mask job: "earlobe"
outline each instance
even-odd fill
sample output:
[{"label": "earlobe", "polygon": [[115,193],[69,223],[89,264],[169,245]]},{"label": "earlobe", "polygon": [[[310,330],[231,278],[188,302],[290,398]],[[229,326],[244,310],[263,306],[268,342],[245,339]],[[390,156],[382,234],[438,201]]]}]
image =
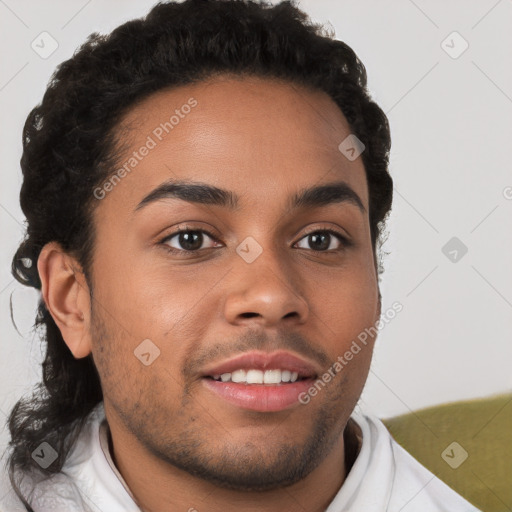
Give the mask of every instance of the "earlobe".
[{"label": "earlobe", "polygon": [[50,242],[44,246],[38,259],[37,266],[41,282],[41,293],[46,306],[59,329],[65,342],[75,358],[83,358],[91,353],[90,324],[90,299],[88,286],[83,273],[76,259],[65,252],[57,242]]}]

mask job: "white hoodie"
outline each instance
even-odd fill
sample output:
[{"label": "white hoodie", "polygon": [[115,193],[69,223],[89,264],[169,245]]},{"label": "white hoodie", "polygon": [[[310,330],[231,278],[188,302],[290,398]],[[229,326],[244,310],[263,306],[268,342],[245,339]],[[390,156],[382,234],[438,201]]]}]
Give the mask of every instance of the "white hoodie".
[{"label": "white hoodie", "polygon": [[[480,511],[464,499],[425,468],[400,446],[396,443],[380,420],[370,415],[354,412],[352,418],[362,430],[362,445],[354,464],[341,487],[325,512],[478,512]],[[115,466],[110,455],[107,438],[107,425],[102,402],[91,413],[76,444],[69,455],[61,472],[36,485],[31,496],[28,500],[35,512],[141,512],[127,485]],[[8,477],[5,473],[0,480],[0,512],[27,512],[10,486]],[[24,485],[24,496],[30,487]]]}]

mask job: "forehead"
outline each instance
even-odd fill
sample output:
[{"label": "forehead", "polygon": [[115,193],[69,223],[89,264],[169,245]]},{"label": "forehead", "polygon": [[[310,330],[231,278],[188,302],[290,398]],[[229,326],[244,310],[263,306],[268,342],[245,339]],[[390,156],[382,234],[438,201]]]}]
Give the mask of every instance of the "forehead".
[{"label": "forehead", "polygon": [[361,158],[350,161],[340,152],[338,145],[351,134],[349,125],[339,108],[329,96],[321,91],[313,91],[291,83],[254,77],[235,77],[227,75],[202,82],[159,91],[130,109],[121,121],[120,140],[121,153],[117,169],[126,169],[102,206],[135,209],[143,197],[168,180],[203,182],[232,191],[241,198],[240,206],[255,206],[264,198],[267,205],[288,201],[290,195],[301,189],[324,183],[343,180],[355,190],[366,207],[368,199],[364,168]]}]

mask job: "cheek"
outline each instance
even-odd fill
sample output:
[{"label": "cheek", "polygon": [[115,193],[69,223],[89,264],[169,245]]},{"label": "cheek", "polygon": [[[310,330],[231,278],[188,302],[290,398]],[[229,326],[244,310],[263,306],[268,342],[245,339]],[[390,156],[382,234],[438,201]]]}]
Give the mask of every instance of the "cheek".
[{"label": "cheek", "polygon": [[197,301],[197,294],[202,289],[191,275],[185,274],[179,270],[170,275],[169,269],[155,267],[154,262],[137,259],[133,253],[124,258],[117,257],[114,253],[98,255],[97,261],[101,261],[95,273],[94,299],[112,317],[112,321],[118,321],[119,327],[139,338],[151,337],[157,332],[167,332],[184,317]]},{"label": "cheek", "polygon": [[138,312],[138,317],[121,322],[117,321],[111,314],[103,312],[100,307],[100,311],[95,310],[91,332],[93,343],[93,358],[99,374],[104,395],[118,410],[132,415],[151,410],[152,404],[161,404],[162,408],[177,410],[181,407],[184,384],[181,371],[184,356],[180,351],[179,344],[171,349],[156,332],[150,316],[142,310]]},{"label": "cheek", "polygon": [[316,287],[313,293],[315,297],[313,302],[315,315],[320,321],[315,322],[320,331],[316,336],[323,334],[323,344],[333,363],[340,357],[347,363],[342,372],[352,375],[352,379],[356,381],[361,371],[365,375],[371,361],[372,352],[377,334],[376,325],[378,321],[378,290],[374,273],[366,266],[362,266],[358,271],[351,270],[331,277],[322,287]]},{"label": "cheek", "polygon": [[[125,261],[117,266],[106,265],[101,272],[104,278],[97,284],[98,303],[107,304],[106,309],[99,305],[99,313],[107,327],[100,330],[109,332],[103,347],[98,344],[96,350],[107,352],[100,363],[105,374],[110,373],[112,377],[109,382],[112,388],[135,386],[134,393],[143,388],[157,390],[157,382],[167,382],[169,395],[167,402],[173,396],[177,396],[184,384],[181,372],[191,345],[198,339],[206,339],[209,322],[205,318],[205,308],[217,306],[201,299],[219,278],[217,272],[211,279],[212,283],[202,275],[199,284],[197,272],[174,271],[149,265],[131,265]],[[136,357],[149,351],[150,355],[145,357],[153,362],[146,366]],[[111,272],[105,272],[109,267]]]},{"label": "cheek", "polygon": [[366,267],[359,271],[351,268],[337,273],[333,272],[322,282],[316,281],[311,283],[310,295],[312,299],[311,303],[326,329],[334,334],[341,335],[345,337],[357,336],[364,328],[374,324],[378,319],[378,290],[376,280],[372,272],[368,272]]}]

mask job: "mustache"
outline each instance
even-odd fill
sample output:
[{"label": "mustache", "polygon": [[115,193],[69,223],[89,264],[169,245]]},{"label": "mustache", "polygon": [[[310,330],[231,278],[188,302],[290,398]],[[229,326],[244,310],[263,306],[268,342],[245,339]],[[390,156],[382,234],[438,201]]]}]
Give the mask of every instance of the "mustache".
[{"label": "mustache", "polygon": [[204,348],[199,351],[195,348],[194,353],[187,357],[187,363],[183,369],[183,374],[186,379],[198,374],[206,364],[216,361],[221,361],[252,350],[259,350],[268,352],[272,352],[278,350],[289,350],[317,362],[322,368],[329,367],[330,359],[323,349],[307,340],[299,333],[281,329],[278,336],[274,337],[270,337],[268,333],[261,329],[248,329],[238,339],[232,342],[228,341],[220,342]]}]

